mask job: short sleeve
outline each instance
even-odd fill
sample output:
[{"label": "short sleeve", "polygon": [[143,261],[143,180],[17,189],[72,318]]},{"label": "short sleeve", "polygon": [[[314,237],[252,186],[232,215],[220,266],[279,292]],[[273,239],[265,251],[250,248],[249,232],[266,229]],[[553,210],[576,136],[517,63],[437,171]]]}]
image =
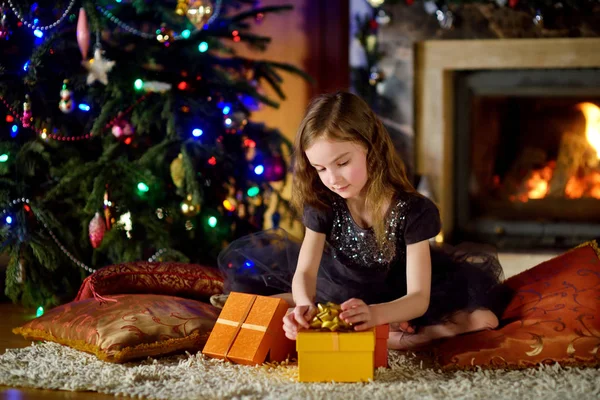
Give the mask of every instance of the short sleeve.
[{"label": "short sleeve", "polygon": [[417,243],[421,241],[429,239],[437,235],[441,229],[441,223],[439,211],[433,202],[427,198],[418,196],[414,198],[408,214],[406,218],[406,223],[404,235],[406,245]]},{"label": "short sleeve", "polygon": [[331,210],[332,209],[322,210],[305,204],[303,215],[303,222],[306,227],[316,232],[327,234],[329,233],[332,227],[333,221],[333,214]]}]

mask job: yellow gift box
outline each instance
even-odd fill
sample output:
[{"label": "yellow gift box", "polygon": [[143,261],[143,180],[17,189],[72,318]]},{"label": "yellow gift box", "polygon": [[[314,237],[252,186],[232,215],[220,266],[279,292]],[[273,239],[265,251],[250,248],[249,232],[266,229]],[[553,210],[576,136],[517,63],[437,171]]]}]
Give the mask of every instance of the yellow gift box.
[{"label": "yellow gift box", "polygon": [[297,336],[296,347],[298,355],[299,382],[356,382],[373,380],[374,371],[375,331],[372,329],[364,332],[327,332],[308,330],[299,332]]}]

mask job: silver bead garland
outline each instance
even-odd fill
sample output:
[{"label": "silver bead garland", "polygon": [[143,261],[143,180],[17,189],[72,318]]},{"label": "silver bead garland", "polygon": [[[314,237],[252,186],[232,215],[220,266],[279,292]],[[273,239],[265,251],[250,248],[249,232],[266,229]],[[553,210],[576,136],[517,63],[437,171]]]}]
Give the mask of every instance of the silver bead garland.
[{"label": "silver bead garland", "polygon": [[71,1],[59,19],[53,23],[49,25],[43,26],[37,26],[36,24],[26,20],[17,9],[14,5],[11,0],[6,0],[11,10],[20,21],[26,26],[31,29],[37,29],[42,31],[51,29],[55,27],[61,23],[67,16],[75,4],[77,0],[71,0]]},{"label": "silver bead garland", "polygon": [[[97,272],[95,271],[97,270],[90,267],[84,263],[80,261],[68,251],[62,243],[58,239],[43,219],[39,215],[35,215],[42,223],[47,232],[48,232],[53,240],[64,254],[71,259],[72,262],[78,266],[91,273]],[[16,205],[21,203],[25,204],[29,204],[29,199],[21,198],[10,201],[9,204]],[[0,216],[3,216],[7,211],[6,209],[3,209]]]},{"label": "silver bead garland", "polygon": [[[147,39],[151,39],[156,40],[157,36],[156,34],[152,33],[143,32],[127,24],[121,20],[113,14],[108,10],[98,5],[96,7],[105,17],[118,26],[123,29],[137,36]],[[210,25],[218,16],[220,12],[222,0],[215,0],[215,9],[212,15],[207,21],[205,25],[206,26]],[[185,38],[181,36],[176,36],[173,40],[180,40]]]},{"label": "silver bead garland", "polygon": [[157,260],[158,256],[159,257],[167,251],[166,247],[161,249],[159,249],[154,255],[149,258],[148,259],[149,262],[153,262]]},{"label": "silver bead garland", "polygon": [[[97,271],[97,270],[90,267],[84,263],[80,261],[68,251],[62,243],[58,239],[43,219],[39,215],[35,215],[42,223],[47,232],[48,232],[53,240],[64,254],[71,259],[71,261],[88,272],[93,273]],[[168,251],[166,248],[159,249],[159,250],[147,260],[150,262],[154,262],[162,255]],[[8,204],[15,205],[22,203],[25,204],[29,204],[29,199],[23,198],[10,200]],[[7,213],[7,209],[3,209],[0,213],[0,217]]]}]

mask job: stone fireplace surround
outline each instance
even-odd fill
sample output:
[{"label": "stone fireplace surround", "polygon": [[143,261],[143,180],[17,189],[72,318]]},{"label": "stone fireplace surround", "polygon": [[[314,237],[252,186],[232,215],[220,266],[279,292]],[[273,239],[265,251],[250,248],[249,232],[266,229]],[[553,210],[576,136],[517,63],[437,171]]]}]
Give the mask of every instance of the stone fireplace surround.
[{"label": "stone fireplace surround", "polygon": [[600,68],[600,38],[560,38],[556,39],[444,40],[425,41],[416,43],[414,51],[414,61],[415,83],[414,91],[415,135],[415,163],[417,173],[428,178],[437,204],[440,210],[443,226],[440,240],[451,236],[454,226],[454,126],[454,76],[457,71],[482,70]]}]

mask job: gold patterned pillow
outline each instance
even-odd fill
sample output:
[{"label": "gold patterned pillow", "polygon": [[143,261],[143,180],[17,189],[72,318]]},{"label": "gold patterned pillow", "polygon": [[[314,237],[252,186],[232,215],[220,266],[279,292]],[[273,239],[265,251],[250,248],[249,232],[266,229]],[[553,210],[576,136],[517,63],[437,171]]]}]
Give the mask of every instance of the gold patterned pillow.
[{"label": "gold patterned pillow", "polygon": [[508,279],[505,283],[516,293],[503,315],[498,329],[473,333],[451,338],[441,343],[437,350],[440,362],[446,369],[483,367],[522,368],[544,363],[558,363],[562,365],[582,365],[595,366],[600,364],[600,250],[596,242],[588,242],[568,252]]},{"label": "gold patterned pillow", "polygon": [[126,295],[107,296],[106,302],[99,302],[92,298],[68,303],[47,311],[44,315],[14,329],[13,333],[22,335],[28,339],[53,341],[83,351],[94,354],[101,360],[118,363],[151,356],[155,357],[182,351],[196,352],[202,349],[214,325],[220,310],[208,304],[193,300],[161,295],[130,294]]}]

